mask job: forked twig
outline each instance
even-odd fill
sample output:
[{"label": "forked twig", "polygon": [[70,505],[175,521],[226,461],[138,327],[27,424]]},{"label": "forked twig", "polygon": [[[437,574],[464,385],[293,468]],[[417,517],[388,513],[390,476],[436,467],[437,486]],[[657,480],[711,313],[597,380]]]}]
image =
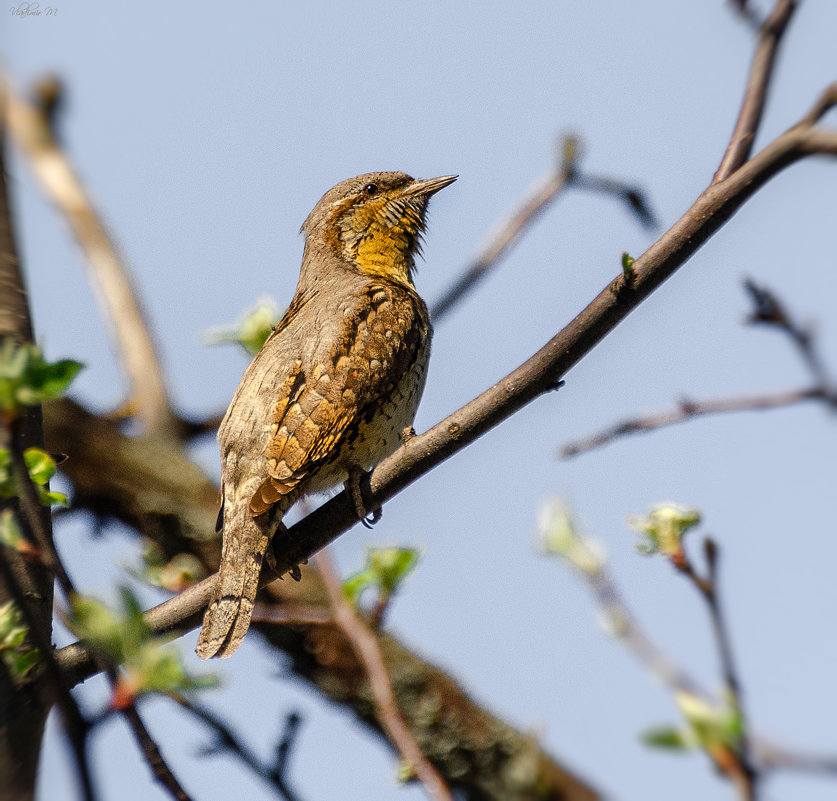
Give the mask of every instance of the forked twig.
[{"label": "forked twig", "polygon": [[276,750],[276,760],[273,766],[266,765],[234,731],[228,724],[206,707],[187,697],[174,693],[171,697],[181,706],[211,729],[217,737],[217,745],[211,747],[210,751],[226,750],[233,754],[245,765],[257,775],[271,785],[285,801],[300,801],[300,797],[290,786],[287,779],[287,762],[299,728],[300,718],[297,713],[290,713],[287,717],[282,735],[279,740]]},{"label": "forked twig", "polygon": [[[796,0],[778,0],[772,12],[760,28],[757,45],[750,71],[743,101],[726,151],[718,169],[713,178],[713,183],[724,180],[748,159],[762,116],[779,45],[797,4]],[[747,7],[742,3],[742,9]]]}]

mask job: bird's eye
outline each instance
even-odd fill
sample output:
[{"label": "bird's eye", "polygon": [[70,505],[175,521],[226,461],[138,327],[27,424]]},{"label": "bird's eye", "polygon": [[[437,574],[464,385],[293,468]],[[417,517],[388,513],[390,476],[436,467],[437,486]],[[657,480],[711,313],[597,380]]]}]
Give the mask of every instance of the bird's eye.
[{"label": "bird's eye", "polygon": [[368,183],[370,184],[365,185],[363,189],[364,193],[368,196],[374,196],[378,191],[377,185],[373,183]]}]

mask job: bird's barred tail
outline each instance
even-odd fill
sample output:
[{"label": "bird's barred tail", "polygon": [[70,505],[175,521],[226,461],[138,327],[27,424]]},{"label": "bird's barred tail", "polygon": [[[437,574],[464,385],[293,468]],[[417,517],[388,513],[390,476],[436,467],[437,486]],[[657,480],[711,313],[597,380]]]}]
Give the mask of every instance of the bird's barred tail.
[{"label": "bird's barred tail", "polygon": [[[207,609],[196,649],[197,654],[204,659],[212,657],[227,657],[234,653],[243,639],[249,627],[258,586],[263,559],[269,540],[266,530],[249,514],[248,503],[245,497],[234,502],[226,501],[224,511],[224,524],[225,532],[217,593]],[[235,536],[228,536],[234,526],[239,528]]]}]

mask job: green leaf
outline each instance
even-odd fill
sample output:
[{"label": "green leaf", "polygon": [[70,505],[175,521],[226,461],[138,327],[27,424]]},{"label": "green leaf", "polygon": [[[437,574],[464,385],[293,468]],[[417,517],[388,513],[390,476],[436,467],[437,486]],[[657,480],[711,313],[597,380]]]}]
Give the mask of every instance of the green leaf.
[{"label": "green leaf", "polygon": [[344,581],[343,586],[343,592],[345,597],[356,607],[360,597],[365,590],[375,585],[374,576],[368,571],[364,570],[354,574]]},{"label": "green leaf", "polygon": [[7,449],[0,449],[0,497],[8,498],[16,496],[12,471],[12,463],[11,452]]},{"label": "green leaf", "polygon": [[688,734],[674,727],[668,726],[654,727],[640,735],[641,741],[648,746],[675,751],[684,751],[692,748],[694,744],[690,740]]},{"label": "green leaf", "polygon": [[635,270],[633,266],[635,261],[627,252],[623,252],[621,258],[621,264],[625,281],[629,286],[635,280],[636,276]]},{"label": "green leaf", "polygon": [[0,347],[0,408],[12,417],[18,414],[22,406],[34,405],[61,396],[83,365],[75,361],[66,360],[50,363],[44,360],[38,347],[30,343],[20,345],[7,338]]},{"label": "green leaf", "polygon": [[580,533],[568,504],[558,499],[550,499],[543,505],[539,517],[539,539],[545,553],[565,559],[573,568],[590,577],[600,574],[604,568],[606,561],[606,553],[599,543]]},{"label": "green leaf", "polygon": [[45,451],[39,448],[31,447],[24,452],[24,460],[32,480],[35,484],[42,485],[46,485],[55,473],[56,469],[55,463],[50,455]]},{"label": "green leaf", "polygon": [[709,750],[719,745],[736,751],[739,747],[743,729],[743,721],[739,710],[727,703],[714,704],[685,692],[681,692],[675,695],[676,702],[688,724],[694,739],[702,748]]},{"label": "green leaf", "polygon": [[72,599],[71,606],[70,628],[79,638],[86,641],[95,648],[103,652],[116,663],[122,662],[124,658],[123,646],[124,634],[122,623],[117,618],[104,604],[91,598],[81,596],[77,596]]},{"label": "green leaf", "polygon": [[25,624],[22,614],[13,601],[0,606],[0,656],[13,676],[21,680],[39,662],[40,656],[37,648],[28,647],[26,640],[28,628]]},{"label": "green leaf", "polygon": [[363,592],[371,588],[377,589],[383,601],[393,594],[413,570],[418,561],[420,554],[419,549],[407,548],[368,548],[367,553],[367,562],[363,569],[352,575],[343,582],[343,591],[346,598],[356,606]]},{"label": "green leaf", "polygon": [[166,562],[166,556],[156,543],[150,540],[146,540],[143,555],[143,563],[141,569],[130,569],[131,574],[153,586],[161,587],[174,592],[179,592],[203,579],[206,575],[206,571],[200,560],[193,554],[184,552],[177,554]]},{"label": "green leaf", "polygon": [[375,577],[381,588],[384,592],[391,593],[403,582],[412,571],[417,563],[420,555],[418,549],[406,548],[370,548],[368,552],[368,568]]},{"label": "green leaf", "polygon": [[142,610],[135,595],[126,587],[120,589],[122,609],[117,612],[112,611],[99,602],[88,598],[73,598],[71,628],[80,637],[104,653],[116,664],[121,665],[121,673],[111,704],[118,709],[132,703],[138,695],[155,692],[177,692],[217,685],[217,678],[211,675],[192,675],[182,664],[177,650],[169,646],[168,637],[152,633],[142,616]]}]

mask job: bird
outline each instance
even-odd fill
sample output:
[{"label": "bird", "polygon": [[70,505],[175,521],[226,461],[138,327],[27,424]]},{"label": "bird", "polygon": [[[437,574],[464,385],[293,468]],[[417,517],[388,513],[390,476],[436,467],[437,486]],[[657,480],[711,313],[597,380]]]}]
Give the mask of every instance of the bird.
[{"label": "bird", "polygon": [[248,631],[265,555],[286,511],[301,498],[345,484],[361,519],[366,514],[358,478],[397,448],[409,436],[426,377],[432,331],[428,309],[414,286],[415,259],[420,253],[430,197],[457,179],[453,174],[419,181],[402,172],[375,172],[342,181],[323,195],[300,228],[305,240],[299,279],[291,304],[245,372],[218,431],[222,467],[219,524],[223,539],[217,590],[206,611],[195,652],[202,658],[231,656]]}]

